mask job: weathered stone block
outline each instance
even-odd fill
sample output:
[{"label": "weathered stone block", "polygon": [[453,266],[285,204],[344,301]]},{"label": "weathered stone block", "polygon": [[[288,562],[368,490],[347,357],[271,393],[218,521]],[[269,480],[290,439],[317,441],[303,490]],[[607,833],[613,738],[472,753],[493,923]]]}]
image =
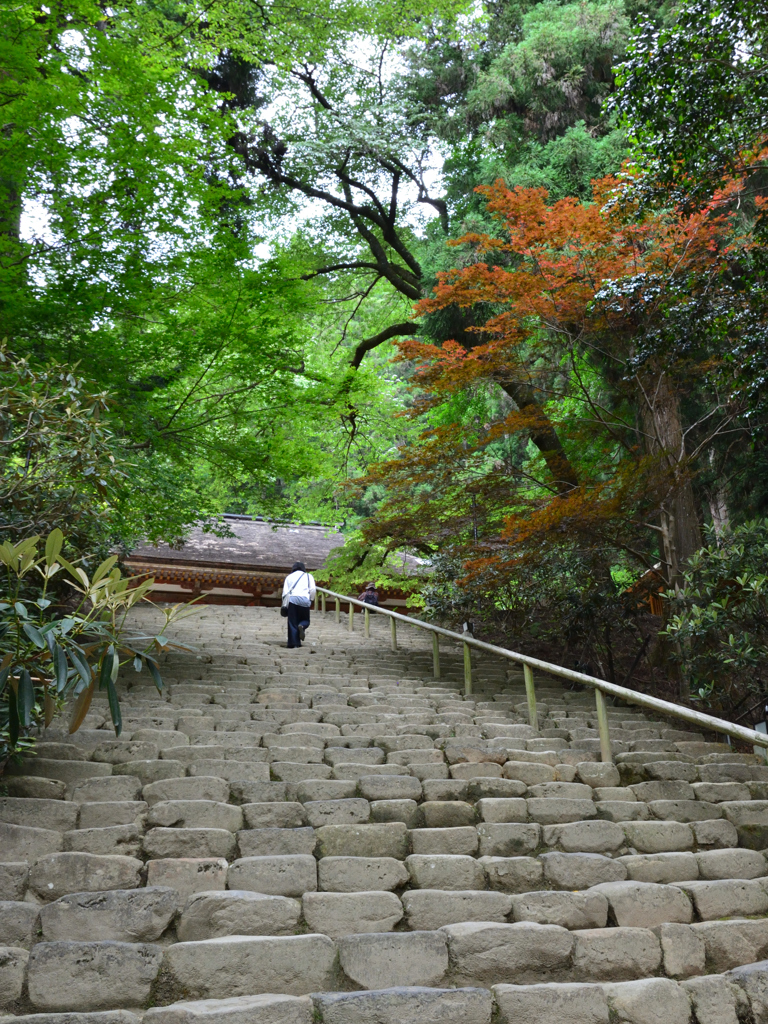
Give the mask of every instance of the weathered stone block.
[{"label": "weathered stone block", "polygon": [[71,798],[73,802],[80,803],[100,802],[137,801],[141,792],[141,781],[133,775],[125,775],[115,775],[103,778],[93,778],[82,781],[72,787]]},{"label": "weathered stone block", "polygon": [[545,825],[542,829],[542,841],[546,846],[558,848],[566,852],[611,853],[619,849],[625,842],[624,830],[616,824],[602,820],[582,821],[559,825]]},{"label": "weathered stone block", "polygon": [[19,901],[0,901],[0,946],[17,946],[29,949],[37,939],[37,935],[39,920],[39,909],[35,904]]},{"label": "weathered stone block", "polygon": [[768,872],[768,862],[762,852],[746,849],[723,849],[701,852],[695,855],[698,864],[700,877],[707,880],[722,879],[751,879],[765,876]]},{"label": "weathered stone block", "polygon": [[648,977],[657,972],[661,964],[661,948],[659,938],[648,928],[619,928],[587,929],[575,933],[575,942],[573,954],[573,971],[576,978],[588,981],[617,981]]},{"label": "weathered stone block", "polygon": [[137,888],[141,883],[142,862],[136,858],[116,855],[99,855],[77,852],[51,853],[37,860],[30,871],[29,884],[33,891],[44,900],[51,901],[70,893],[85,892],[100,892],[109,890]]},{"label": "weathered stone block", "polygon": [[147,863],[147,885],[168,887],[178,892],[181,903],[191,894],[202,891],[221,890],[225,889],[228,864],[224,858],[175,858],[151,860]]},{"label": "weathered stone block", "polygon": [[424,890],[411,890],[403,894],[402,903],[406,913],[409,925],[414,930],[434,930],[448,924],[469,921],[494,921],[505,923],[512,906],[512,898],[508,895],[498,892],[474,891],[450,891],[422,889]]},{"label": "weathered stone block", "polygon": [[538,823],[522,824],[490,824],[482,823],[477,826],[477,834],[479,842],[479,856],[491,856],[510,857],[524,855],[533,853],[540,845],[542,828]]},{"label": "weathered stone block", "polygon": [[150,828],[157,827],[199,829],[213,829],[237,832],[243,828],[243,811],[240,807],[225,803],[202,798],[189,799],[160,800],[152,805],[147,816],[147,824]]},{"label": "weathered stone block", "polygon": [[413,986],[405,988],[392,988],[371,992],[327,993],[313,995],[315,1006],[321,1015],[323,1024],[360,1024],[364,1021],[379,1024],[436,1024],[490,1024],[493,1004],[490,992],[486,989],[470,988],[444,989]]},{"label": "weathered stone block", "polygon": [[694,844],[694,838],[691,828],[675,821],[637,821],[622,823],[628,844],[640,853],[652,853],[671,852],[691,850]]},{"label": "weathered stone block", "polygon": [[697,879],[699,875],[698,863],[694,854],[687,852],[674,853],[644,854],[629,855],[618,858],[627,870],[627,877],[632,880],[665,884],[675,884],[679,882]]},{"label": "weathered stone block", "polygon": [[235,836],[228,830],[213,828],[173,828],[157,827],[149,830],[143,838],[142,846],[146,855],[153,859],[201,857],[232,859],[236,850]]},{"label": "weathered stone block", "polygon": [[0,822],[15,825],[62,832],[77,828],[78,808],[76,804],[59,799],[44,799],[5,797],[0,797]]},{"label": "weathered stone block", "polygon": [[316,832],[318,856],[392,857],[403,860],[409,852],[408,832],[406,826],[398,821],[384,824],[354,825],[328,825],[320,827]]},{"label": "weathered stone block", "polygon": [[519,893],[533,891],[542,888],[544,876],[544,866],[540,859],[525,856],[515,857],[496,857],[484,856],[478,859],[484,870],[488,885],[493,890],[510,893]]},{"label": "weathered stone block", "polygon": [[61,832],[39,828],[0,823],[0,854],[6,862],[25,862],[32,863],[39,858],[62,850],[63,840]]},{"label": "weathered stone block", "polygon": [[83,830],[104,828],[122,825],[135,825],[144,830],[148,805],[143,801],[105,801],[80,804],[79,827]]},{"label": "weathered stone block", "polygon": [[411,885],[416,888],[455,890],[481,889],[485,887],[485,877],[482,865],[472,857],[459,855],[429,855],[415,854],[406,858],[406,867],[411,877]]},{"label": "weathered stone block", "polygon": [[695,1014],[697,1024],[738,1024],[736,995],[727,975],[714,975],[706,977],[699,977],[683,982],[682,987],[691,1001]]},{"label": "weathered stone block", "polygon": [[28,988],[30,1001],[36,1009],[59,1012],[69,1010],[82,1011],[141,1006],[146,1003],[160,968],[162,952],[158,946],[117,942],[98,942],[57,941],[38,943],[31,951],[28,968]]},{"label": "weathered stone block", "polygon": [[40,909],[40,922],[45,941],[111,941],[134,943],[153,942],[160,938],[175,916],[178,899],[177,891],[164,887],[148,887],[136,889],[89,893],[76,893],[64,896]]},{"label": "weathered stone block", "polygon": [[302,900],[304,919],[312,932],[325,934],[335,939],[343,936],[360,933],[379,933],[390,932],[403,917],[403,908],[399,899],[390,891],[369,891],[352,893],[326,892],[305,893]]},{"label": "weathered stone block", "polygon": [[557,889],[582,890],[604,882],[623,881],[626,877],[626,868],[618,861],[599,854],[581,853],[565,853],[553,852],[540,855],[539,859],[542,863],[545,878],[551,887]]},{"label": "weathered stone block", "polygon": [[316,841],[314,829],[307,827],[294,829],[276,828],[265,828],[241,831],[237,833],[238,852],[241,858],[270,855],[302,854],[313,855]]},{"label": "weathered stone block", "polygon": [[390,891],[403,887],[409,880],[409,873],[402,861],[387,857],[345,857],[325,857],[318,861],[318,887],[321,891],[338,892]]},{"label": "weathered stone block", "polygon": [[529,921],[560,926],[570,930],[594,928],[605,928],[607,921],[609,904],[607,898],[593,889],[585,892],[537,891],[511,897],[513,902],[512,917],[513,921]]},{"label": "weathered stone block", "polygon": [[26,893],[29,874],[29,868],[27,862],[0,862],[0,899],[6,901],[21,901]]},{"label": "weathered stone block", "polygon": [[499,1014],[499,1024],[565,1024],[608,1024],[609,1014],[607,1001],[600,985],[592,984],[566,983],[560,984],[543,983],[532,985],[494,985],[492,990]]},{"label": "weathered stone block", "polygon": [[592,799],[571,799],[555,797],[542,797],[540,798],[528,798],[527,803],[529,817],[543,825],[582,821],[596,817],[597,812]]},{"label": "weathered stone block", "polygon": [[[184,1001],[161,1007],[153,1007],[144,1014],[145,1024],[313,1024],[312,1003],[308,996],[291,996],[275,994],[260,994],[213,1000]],[[82,1024],[75,1021],[60,1024]]]},{"label": "weathered stone block", "polygon": [[187,900],[177,927],[178,941],[186,942],[235,935],[292,935],[297,927],[302,905],[297,900],[243,890],[197,892]]},{"label": "weathered stone block", "polygon": [[321,801],[338,800],[354,798],[357,794],[357,786],[355,780],[313,779],[309,779],[298,783],[296,788],[297,800],[302,803]]},{"label": "weathered stone block", "polygon": [[679,979],[702,974],[705,969],[705,945],[703,937],[692,927],[686,924],[664,924],[658,929],[661,945],[665,972],[671,977]]},{"label": "weathered stone block", "polygon": [[620,882],[606,883],[595,886],[590,892],[601,892],[608,900],[613,918],[619,927],[648,928],[652,929],[664,923],[674,923],[689,924],[693,917],[693,909],[690,900],[679,887],[629,880]]},{"label": "weathered stone block", "polygon": [[134,824],[119,825],[91,828],[85,828],[63,833],[63,850],[103,855],[117,854],[126,856],[137,857],[141,851],[142,831]]},{"label": "weathered stone block", "polygon": [[439,985],[448,970],[448,954],[445,934],[439,931],[349,935],[338,940],[339,958],[342,970],[353,983],[367,989],[376,989],[415,985],[428,986]]},{"label": "weathered stone block", "polygon": [[359,797],[350,799],[309,801],[303,805],[307,823],[316,828],[326,825],[354,825],[366,823],[370,817],[370,803],[366,800]]},{"label": "weathered stone block", "polygon": [[23,988],[26,967],[28,962],[29,954],[27,950],[16,946],[0,946],[0,1008],[8,1006],[20,998]]},{"label": "weathered stone block", "polygon": [[467,827],[411,829],[409,833],[411,841],[411,847],[414,854],[455,854],[472,855],[476,853],[478,848],[478,832],[472,825]]},{"label": "weathered stone block", "polygon": [[306,892],[317,891],[317,867],[314,857],[307,855],[285,855],[281,856],[250,857],[234,861],[229,868],[227,881],[229,889],[241,889],[271,895],[294,897],[300,897]]},{"label": "weathered stone block", "polygon": [[690,1024],[690,1003],[687,994],[682,987],[669,979],[656,978],[607,984],[602,987],[611,1011],[622,1024]]},{"label": "weathered stone block", "polygon": [[717,881],[705,880],[683,882],[679,885],[693,901],[698,918],[703,921],[710,921],[726,917],[755,916],[768,914],[768,894],[763,884],[758,880],[722,879]]},{"label": "weathered stone block", "polygon": [[301,994],[333,988],[332,974],[336,953],[335,943],[325,935],[300,935],[281,937],[241,936],[225,937],[193,942],[180,942],[166,948],[163,961],[163,992],[166,998],[182,993],[194,999],[218,999],[263,993]]},{"label": "weathered stone block", "polygon": [[486,985],[504,983],[533,983],[562,976],[568,971],[574,942],[572,933],[560,927],[526,922],[507,924],[470,923],[452,924],[441,929],[447,936],[451,969],[458,984]]},{"label": "weathered stone block", "polygon": [[691,926],[704,939],[707,970],[716,973],[765,959],[768,955],[768,919],[758,920],[749,920],[738,919],[729,921],[711,921]]},{"label": "weathered stone block", "polygon": [[297,828],[307,825],[306,815],[304,805],[299,802],[290,802],[280,803],[271,801],[256,803],[244,804],[242,807],[245,823],[248,829],[265,828]]}]

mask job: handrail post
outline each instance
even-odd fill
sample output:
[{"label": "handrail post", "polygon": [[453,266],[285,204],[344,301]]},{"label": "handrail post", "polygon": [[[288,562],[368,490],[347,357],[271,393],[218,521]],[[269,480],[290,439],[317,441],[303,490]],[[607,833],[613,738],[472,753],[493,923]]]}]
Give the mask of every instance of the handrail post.
[{"label": "handrail post", "polygon": [[595,691],[596,707],[601,750],[601,760],[604,762],[612,762],[612,755],[607,714],[604,693],[596,686]]},{"label": "handrail post", "polygon": [[335,620],[337,624],[340,623],[340,602],[339,598],[335,598]]},{"label": "handrail post", "polygon": [[433,646],[433,678],[437,680],[441,679],[440,670],[440,659],[438,637],[437,633],[433,632],[432,634]]},{"label": "handrail post", "polygon": [[322,593],[321,598],[321,605],[322,615],[326,615],[327,611],[326,604],[326,597],[325,593]]},{"label": "handrail post", "polygon": [[349,630],[351,633],[354,629],[354,606],[350,601],[349,606]]},{"label": "handrail post", "polygon": [[319,595],[318,595],[317,591],[316,591],[314,599],[314,607],[313,609],[316,614],[318,610],[318,599]]},{"label": "handrail post", "polygon": [[370,638],[370,612],[367,607],[364,611],[364,616],[365,636]]},{"label": "handrail post", "polygon": [[528,706],[529,726],[538,732],[538,720],[533,672],[529,665],[523,664],[526,694]]},{"label": "handrail post", "polygon": [[398,651],[397,642],[397,636],[396,621],[394,617],[390,617],[391,629],[391,641],[392,651]]},{"label": "handrail post", "polygon": [[472,676],[471,653],[470,647],[465,641],[463,645],[464,651],[464,691],[465,695],[471,695],[473,691]]}]

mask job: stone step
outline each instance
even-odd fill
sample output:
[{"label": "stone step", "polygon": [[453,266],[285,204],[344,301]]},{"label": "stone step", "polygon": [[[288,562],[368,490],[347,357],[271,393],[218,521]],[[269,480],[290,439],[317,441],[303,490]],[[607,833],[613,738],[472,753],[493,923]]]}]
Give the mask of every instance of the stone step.
[{"label": "stone step", "polygon": [[[299,652],[281,648],[283,625],[275,609],[206,609],[179,630],[199,651],[164,656],[165,693],[131,672],[120,678],[125,732],[115,739],[105,699],[98,695],[79,734],[52,727],[29,758],[0,779],[0,1005],[16,1019],[55,1024],[140,1024],[140,1006],[153,1002],[145,1020],[221,1017],[243,1024],[377,1021],[518,1021],[674,1023],[696,1013],[697,1024],[732,1024],[765,987],[759,967],[742,982],[722,971],[743,970],[768,950],[768,766],[632,707],[608,707],[616,764],[601,763],[593,694],[563,690],[553,679],[537,679],[539,731],[529,728],[524,684],[518,668],[473,656],[476,693],[465,698],[461,649],[441,649],[444,679],[431,680],[431,652],[420,634],[401,628],[402,651],[389,652],[389,625],[372,617],[372,639],[313,615],[312,643]],[[135,623],[145,629],[156,610],[136,609]]]}]

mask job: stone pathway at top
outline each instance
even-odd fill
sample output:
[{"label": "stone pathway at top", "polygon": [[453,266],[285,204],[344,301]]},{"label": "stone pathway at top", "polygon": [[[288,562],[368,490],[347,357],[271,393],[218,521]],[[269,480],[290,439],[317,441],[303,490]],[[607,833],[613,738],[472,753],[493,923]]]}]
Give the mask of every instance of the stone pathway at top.
[{"label": "stone pathway at top", "polygon": [[[372,617],[372,638],[316,614],[303,649],[287,651],[279,610],[207,606],[174,628],[174,636],[197,646],[196,653],[170,653],[164,660],[165,694],[131,671],[120,676],[125,732],[116,740],[100,697],[77,735],[51,729],[33,756],[0,778],[0,1020],[61,1024],[283,1024],[722,1024],[768,1021],[768,936],[768,766],[627,706],[608,707],[616,763],[600,763],[593,693],[568,691],[552,680],[537,679],[541,731],[528,727],[522,675],[495,658],[474,661],[475,695],[463,697],[460,648],[442,649],[444,680],[433,681],[430,637],[401,625],[398,653],[389,650],[389,623]],[[147,606],[133,620],[146,625],[158,612]]]}]

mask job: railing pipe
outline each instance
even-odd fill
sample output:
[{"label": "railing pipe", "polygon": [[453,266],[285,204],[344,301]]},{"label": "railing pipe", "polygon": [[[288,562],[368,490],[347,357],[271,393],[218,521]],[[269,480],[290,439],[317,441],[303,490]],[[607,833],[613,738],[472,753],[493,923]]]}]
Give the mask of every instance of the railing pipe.
[{"label": "railing pipe", "polygon": [[[679,705],[561,666],[527,655],[500,647],[388,609],[377,607],[375,612],[390,618],[393,632],[393,650],[396,650],[396,622],[400,621],[486,652],[542,672],[588,686],[599,691],[605,696],[612,696],[644,708],[688,722],[706,730],[722,734],[752,745],[768,748],[768,735],[715,717],[685,706]],[[319,587],[322,593],[335,598],[337,603],[342,599],[364,608],[364,602]]]},{"label": "railing pipe", "polygon": [[604,695],[600,689],[595,689],[596,706],[601,752],[601,761],[608,762],[612,761],[612,754],[609,731],[609,726]]},{"label": "railing pipe", "polygon": [[538,720],[534,680],[533,672],[529,665],[524,665],[524,674],[526,694],[528,709],[529,724],[533,729],[538,731]]}]

